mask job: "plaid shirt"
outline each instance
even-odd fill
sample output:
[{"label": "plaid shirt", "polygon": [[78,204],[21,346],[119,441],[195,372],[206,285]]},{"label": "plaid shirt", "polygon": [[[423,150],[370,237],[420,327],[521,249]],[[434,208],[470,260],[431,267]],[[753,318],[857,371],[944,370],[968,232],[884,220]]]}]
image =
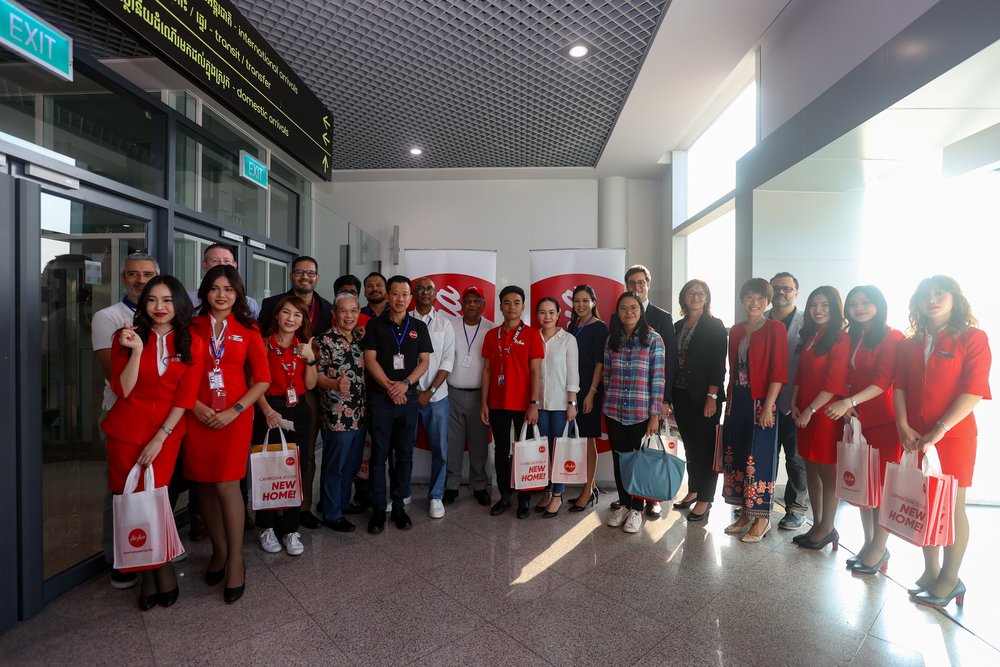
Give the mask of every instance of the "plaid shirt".
[{"label": "plaid shirt", "polygon": [[625,425],[643,422],[652,416],[662,416],[662,402],[659,398],[664,395],[665,373],[665,350],[663,340],[658,333],[650,331],[649,347],[641,347],[638,338],[634,335],[622,341],[621,350],[617,352],[610,349],[610,336],[605,345],[603,379],[605,390],[604,415]]}]

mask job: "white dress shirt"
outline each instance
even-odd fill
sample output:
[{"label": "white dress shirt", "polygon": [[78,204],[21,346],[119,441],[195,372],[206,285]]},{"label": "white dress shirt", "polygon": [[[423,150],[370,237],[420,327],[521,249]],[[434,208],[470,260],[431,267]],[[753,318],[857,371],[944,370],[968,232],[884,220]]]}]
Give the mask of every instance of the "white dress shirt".
[{"label": "white dress shirt", "polygon": [[[419,391],[425,391],[429,389],[439,370],[452,372],[455,358],[455,334],[449,317],[446,313],[432,309],[422,317],[415,309],[408,314],[412,317],[425,323],[431,338],[433,351],[430,355],[428,369],[418,382]],[[439,401],[448,396],[448,385],[445,381],[437,389],[430,399],[431,403]]]},{"label": "white dress shirt", "polygon": [[[92,335],[92,347],[95,352],[112,348],[114,334],[120,329],[133,323],[134,310],[123,302],[120,302],[101,310],[94,314],[91,325]],[[110,382],[105,378],[102,405],[103,411],[110,411],[114,404],[117,397],[111,388]]]},{"label": "white dress shirt", "polygon": [[484,363],[482,355],[483,342],[487,333],[493,328],[495,324],[482,317],[479,324],[471,326],[465,324],[462,316],[450,318],[453,328],[455,344],[455,352],[452,371],[448,378],[448,384],[454,387],[467,390],[481,390],[482,374]]},{"label": "white dress shirt", "polygon": [[567,392],[579,392],[578,348],[576,338],[563,329],[557,329],[556,334],[545,343],[545,356],[543,360],[541,377],[542,385],[542,410],[567,410],[568,404]]}]

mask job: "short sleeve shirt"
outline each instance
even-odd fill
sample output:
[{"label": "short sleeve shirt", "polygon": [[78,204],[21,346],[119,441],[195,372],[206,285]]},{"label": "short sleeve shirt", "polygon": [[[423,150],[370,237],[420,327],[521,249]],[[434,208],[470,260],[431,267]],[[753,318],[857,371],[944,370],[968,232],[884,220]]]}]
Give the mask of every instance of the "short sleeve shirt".
[{"label": "short sleeve shirt", "polygon": [[483,340],[482,355],[490,364],[488,407],[492,409],[501,409],[519,411],[527,410],[531,396],[530,360],[543,359],[545,355],[545,344],[538,330],[521,323],[511,331],[503,324],[490,330]]},{"label": "short sleeve shirt", "polygon": [[346,396],[336,389],[319,389],[321,408],[321,419],[323,428],[332,431],[355,431],[364,427],[366,396],[366,392],[362,344],[359,336],[355,333],[350,342],[336,328],[324,333],[317,339],[319,347],[319,356],[318,373],[331,376],[331,371],[336,371],[337,376],[346,375],[350,383],[350,394]]},{"label": "short sleeve shirt", "polygon": [[[124,302],[120,302],[98,311],[92,319],[92,348],[95,352],[112,348],[115,333],[126,325],[132,325],[135,309]],[[108,412],[113,406],[116,400],[116,396],[108,380],[105,378],[102,408]]]},{"label": "short sleeve shirt", "polygon": [[[420,354],[434,352],[427,326],[423,322],[407,315],[400,326],[388,318],[389,310],[382,316],[372,319],[366,327],[366,332],[363,342],[363,350],[375,350],[377,362],[390,381],[400,381],[407,377],[418,364]],[[386,393],[385,389],[369,377],[369,391],[382,394]],[[403,357],[402,367],[397,369],[393,359],[400,353]]]}]

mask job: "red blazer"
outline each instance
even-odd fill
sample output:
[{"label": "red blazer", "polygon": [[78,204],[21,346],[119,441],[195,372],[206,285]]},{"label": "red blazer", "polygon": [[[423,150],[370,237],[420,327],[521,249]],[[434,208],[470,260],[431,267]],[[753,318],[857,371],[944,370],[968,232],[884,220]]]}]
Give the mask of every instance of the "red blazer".
[{"label": "red blazer", "polygon": [[800,411],[806,408],[820,392],[827,391],[835,396],[831,400],[848,395],[847,376],[850,351],[850,343],[846,332],[841,331],[836,341],[826,355],[817,356],[815,347],[801,350],[794,384],[799,387],[796,404]]},{"label": "red blazer", "polygon": [[[766,319],[764,325],[751,335],[748,357],[751,395],[753,399],[765,399],[769,384],[773,382],[787,383],[788,345],[786,329],[781,321]],[[730,330],[728,352],[729,356],[730,374],[727,394],[731,399],[733,385],[737,377],[737,360],[739,345],[746,332],[747,321],[736,323]]]},{"label": "red blazer", "polygon": [[[929,432],[960,394],[972,394],[990,400],[989,374],[991,365],[991,352],[986,334],[980,329],[971,327],[957,337],[943,331],[937,334],[933,350],[925,365],[924,358],[924,339],[921,334],[901,341],[898,346],[895,373],[895,388],[906,391],[907,422],[918,433]],[[971,413],[958,424],[951,425],[947,438],[974,437],[978,434],[974,417]]]},{"label": "red blazer", "polygon": [[[203,371],[202,360],[205,355],[203,341],[192,336],[191,349],[192,364],[185,364],[175,357],[174,334],[169,334],[167,338],[167,350],[172,357],[163,376],[158,375],[156,334],[151,332],[148,343],[143,348],[137,381],[130,395],[126,399],[120,380],[121,374],[131,355],[131,350],[120,344],[118,334],[114,337],[112,345],[112,370],[110,384],[118,399],[100,426],[108,435],[123,441],[144,445],[154,436],[173,407],[194,408]],[[184,435],[185,420],[181,419],[175,427],[174,435],[178,437]]]},{"label": "red blazer", "polygon": [[856,394],[872,385],[877,386],[883,390],[882,394],[868,401],[859,404],[857,410],[861,424],[866,429],[872,427],[895,422],[892,400],[893,392],[893,382],[896,360],[897,346],[902,337],[902,333],[888,326],[885,335],[882,340],[873,350],[869,350],[862,344],[860,348],[856,348],[857,343],[851,343],[852,347],[847,379],[850,394]]},{"label": "red blazer", "polygon": [[[230,407],[246,393],[249,387],[247,383],[248,375],[253,383],[271,381],[267,355],[263,339],[256,324],[251,327],[244,326],[234,316],[230,314],[224,338],[225,350],[220,363],[226,394],[226,408]],[[214,361],[211,355],[208,341],[212,338],[212,329],[211,316],[207,314],[193,317],[191,327],[193,337],[202,339],[202,357],[205,361],[205,374],[209,371]],[[211,405],[211,392],[206,374],[199,386],[198,400],[207,405]]]}]

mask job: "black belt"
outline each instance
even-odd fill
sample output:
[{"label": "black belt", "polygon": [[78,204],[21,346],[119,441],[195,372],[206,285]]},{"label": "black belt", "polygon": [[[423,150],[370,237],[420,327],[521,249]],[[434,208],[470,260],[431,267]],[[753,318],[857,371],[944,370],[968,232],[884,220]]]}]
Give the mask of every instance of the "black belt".
[{"label": "black belt", "polygon": [[449,390],[455,390],[466,391],[470,392],[473,391],[481,391],[481,387],[471,388],[465,388],[448,385]]}]

